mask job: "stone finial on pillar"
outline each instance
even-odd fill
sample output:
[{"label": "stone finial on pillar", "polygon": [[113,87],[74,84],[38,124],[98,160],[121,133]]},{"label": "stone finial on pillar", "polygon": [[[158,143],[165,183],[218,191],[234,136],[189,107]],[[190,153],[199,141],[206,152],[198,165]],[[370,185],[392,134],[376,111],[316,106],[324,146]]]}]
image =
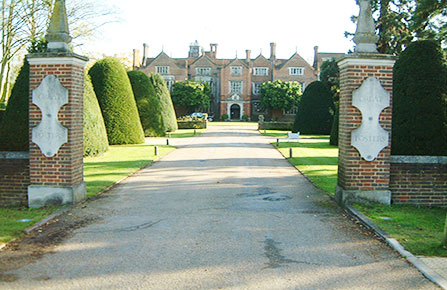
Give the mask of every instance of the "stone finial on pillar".
[{"label": "stone finial on pillar", "polygon": [[371,0],[359,0],[358,3],[360,7],[360,11],[357,23],[357,29],[353,40],[356,44],[355,52],[362,53],[378,53],[377,48],[377,43],[379,39],[376,33],[375,28],[375,23],[372,14]]},{"label": "stone finial on pillar", "polygon": [[65,0],[55,0],[52,14],[49,26],[46,37],[48,43],[47,47],[49,52],[70,52],[69,44],[71,43],[72,38],[69,34],[69,30],[66,9],[65,4]]}]

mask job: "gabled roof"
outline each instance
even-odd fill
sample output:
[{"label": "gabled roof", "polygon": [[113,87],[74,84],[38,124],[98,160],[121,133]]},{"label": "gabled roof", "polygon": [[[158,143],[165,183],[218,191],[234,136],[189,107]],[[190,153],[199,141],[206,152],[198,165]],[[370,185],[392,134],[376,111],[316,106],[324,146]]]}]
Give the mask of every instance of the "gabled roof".
[{"label": "gabled roof", "polygon": [[205,65],[210,64],[208,65],[216,66],[217,64],[210,58],[207,55],[203,54],[203,55],[193,61],[190,65]]},{"label": "gabled roof", "polygon": [[237,64],[237,65],[241,65],[246,67],[247,69],[248,67],[248,66],[246,62],[238,58],[236,58],[232,60],[231,59],[230,63],[229,63],[224,67],[232,66],[233,64],[233,66]]},{"label": "gabled roof", "polygon": [[255,58],[252,62],[254,65],[257,61],[258,62],[264,61],[262,62],[270,63],[270,61],[265,57],[261,54],[259,56]]},{"label": "gabled roof", "polygon": [[154,58],[152,59],[147,59],[150,60],[147,64],[147,66],[149,66],[153,64],[154,62],[162,60],[166,60],[167,61],[165,64],[171,63],[176,65],[180,68],[186,68],[187,64],[186,59],[176,59],[169,57],[163,50],[161,53]]},{"label": "gabled roof", "polygon": [[279,70],[285,67],[293,60],[298,60],[304,63],[307,67],[312,69],[312,66],[303,58],[296,52],[290,57],[290,58],[281,64],[281,63],[276,66],[278,70]]}]

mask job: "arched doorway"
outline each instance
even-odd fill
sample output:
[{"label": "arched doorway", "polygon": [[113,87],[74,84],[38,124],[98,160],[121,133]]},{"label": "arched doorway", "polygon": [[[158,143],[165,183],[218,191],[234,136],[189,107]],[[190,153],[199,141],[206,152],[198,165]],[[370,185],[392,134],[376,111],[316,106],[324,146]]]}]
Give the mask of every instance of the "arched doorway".
[{"label": "arched doorway", "polygon": [[233,120],[240,120],[241,118],[241,109],[240,105],[236,104],[232,104],[230,108],[230,119]]}]

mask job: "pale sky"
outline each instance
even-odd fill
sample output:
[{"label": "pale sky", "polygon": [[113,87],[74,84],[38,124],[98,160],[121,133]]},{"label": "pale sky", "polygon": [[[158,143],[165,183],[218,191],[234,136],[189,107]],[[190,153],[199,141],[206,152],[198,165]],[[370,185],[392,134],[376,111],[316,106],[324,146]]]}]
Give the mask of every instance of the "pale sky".
[{"label": "pale sky", "polygon": [[190,43],[197,40],[205,50],[209,50],[209,43],[218,43],[218,58],[234,58],[237,52],[238,58],[245,58],[245,49],[251,49],[253,58],[259,55],[261,51],[267,58],[270,54],[270,42],[277,42],[277,58],[288,58],[296,51],[310,63],[313,59],[313,47],[318,45],[321,52],[346,52],[353,47],[353,43],[344,37],[344,31],[354,32],[355,26],[349,18],[353,15],[357,15],[359,10],[354,0],[222,0],[109,0],[110,5],[114,5],[119,12],[120,22],[106,25],[93,45],[87,45],[88,49],[102,52],[108,55],[119,53],[130,53],[135,48],[142,50],[142,45],[145,41],[149,46],[149,56],[153,57],[159,54],[163,48],[168,55],[181,58],[187,56]]}]

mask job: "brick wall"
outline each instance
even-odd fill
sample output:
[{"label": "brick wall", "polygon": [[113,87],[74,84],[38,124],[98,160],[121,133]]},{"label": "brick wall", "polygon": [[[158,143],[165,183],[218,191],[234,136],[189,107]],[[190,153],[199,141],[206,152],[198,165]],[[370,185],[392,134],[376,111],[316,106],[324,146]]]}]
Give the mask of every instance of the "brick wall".
[{"label": "brick wall", "polygon": [[[44,59],[48,64],[34,64],[36,59],[29,59],[30,63],[30,92],[40,85],[44,77],[51,74],[57,76],[60,82],[69,92],[69,103],[61,108],[58,115],[59,122],[68,129],[68,142],[62,146],[54,157],[48,158],[43,155],[37,145],[32,142],[30,144],[30,181],[31,185],[64,187],[71,187],[83,182],[83,101],[84,79],[84,66],[82,61],[80,62],[67,60],[65,63],[59,59],[59,63],[52,64],[51,59]],[[41,122],[41,111],[36,105],[32,104],[32,98],[30,98],[30,141],[32,129]]]},{"label": "brick wall", "polygon": [[447,207],[447,157],[405,156],[392,156],[391,161],[391,170],[390,187],[394,204],[413,204],[429,206]]},{"label": "brick wall", "polygon": [[[369,77],[376,77],[387,91],[392,95],[393,66],[394,62],[366,59],[347,58],[344,63],[340,62],[340,77],[341,81],[340,86],[341,91],[340,104],[339,147],[339,158],[338,185],[345,190],[352,191],[380,191],[389,189],[389,177],[390,165],[389,160],[391,143],[381,152],[376,160],[369,162],[360,157],[359,153],[351,144],[351,132],[361,125],[362,119],[361,113],[356,107],[352,106],[352,101],[353,91],[359,88],[365,79]],[[391,131],[391,113],[392,111],[391,106],[382,112],[380,119],[381,126],[387,131]],[[364,60],[365,64],[361,64]]]},{"label": "brick wall", "polygon": [[0,153],[0,207],[11,206],[27,206],[28,202],[27,193],[29,183],[29,153],[14,153],[10,152],[6,153]]}]

